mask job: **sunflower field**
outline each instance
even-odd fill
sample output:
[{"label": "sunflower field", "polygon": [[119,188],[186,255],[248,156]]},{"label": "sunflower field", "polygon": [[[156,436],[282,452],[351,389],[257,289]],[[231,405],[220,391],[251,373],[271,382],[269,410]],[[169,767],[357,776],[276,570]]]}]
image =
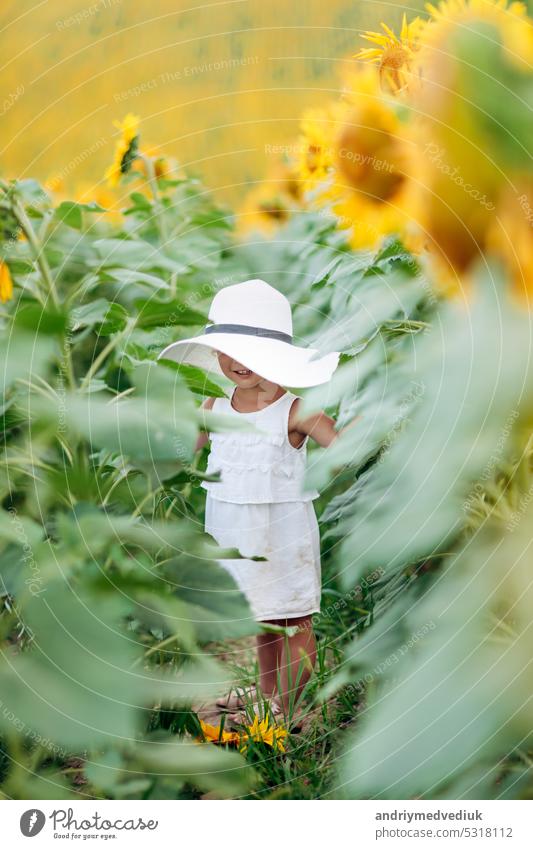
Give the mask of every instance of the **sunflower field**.
[{"label": "sunflower field", "polygon": [[[143,142],[142,117],[131,111],[117,118],[115,148],[100,186],[70,199],[52,181],[0,178],[1,433],[0,478],[0,790],[4,799],[516,799],[533,797],[533,583],[533,162],[533,22],[524,3],[505,0],[444,0],[394,30],[386,24],[355,42],[339,97],[303,112],[295,142],[284,147],[271,172],[234,210],[221,207],[198,178]],[[306,482],[317,489],[324,581],[321,612],[313,617],[319,644],[317,669],[304,694],[304,723],[299,730],[258,720],[238,734],[207,718],[201,707],[231,687],[255,680],[250,648],[258,629],[244,598],[217,559],[241,557],[237,550],[220,549],[203,528],[207,449],[194,451],[199,432],[235,428],[234,418],[199,410],[204,397],[224,396],[230,383],[157,357],[167,344],[202,331],[213,295],[222,287],[258,276],[287,294],[293,308],[295,338],[324,352],[341,351],[340,365],[328,386],[299,390],[307,412],[325,409],[342,427],[359,417],[329,448],[310,447]]]}]

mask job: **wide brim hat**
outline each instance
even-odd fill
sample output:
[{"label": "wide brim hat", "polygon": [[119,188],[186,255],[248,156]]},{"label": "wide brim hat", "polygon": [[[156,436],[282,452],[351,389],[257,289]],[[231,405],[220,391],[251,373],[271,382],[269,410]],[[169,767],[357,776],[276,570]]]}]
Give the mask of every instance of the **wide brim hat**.
[{"label": "wide brim hat", "polygon": [[284,295],[263,280],[255,279],[231,285],[220,290],[213,299],[208,315],[210,323],[201,335],[174,342],[165,348],[158,357],[192,365],[218,376],[223,376],[215,351],[221,351],[266,380],[285,386],[308,387],[319,385],[329,381],[339,362],[339,352],[330,352],[324,355],[317,349],[295,345],[293,341],[292,317],[290,303]]}]

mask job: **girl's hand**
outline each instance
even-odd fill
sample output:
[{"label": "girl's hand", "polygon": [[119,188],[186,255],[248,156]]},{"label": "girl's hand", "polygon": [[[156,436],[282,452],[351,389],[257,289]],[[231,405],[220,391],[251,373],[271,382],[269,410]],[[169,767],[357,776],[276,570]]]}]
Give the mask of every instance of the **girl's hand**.
[{"label": "girl's hand", "polygon": [[[198,436],[195,448],[195,453],[202,448],[209,442],[209,434],[206,432],[200,432]],[[209,397],[204,399],[204,400],[200,406],[200,409],[211,410],[215,399],[210,397]]]},{"label": "girl's hand", "polygon": [[340,431],[335,430],[335,420],[323,412],[318,413],[303,419],[298,419],[299,399],[293,403],[289,418],[289,430],[294,430],[313,439],[316,443],[322,447],[327,447],[341,435],[345,431],[359,420],[361,416],[356,417]]}]

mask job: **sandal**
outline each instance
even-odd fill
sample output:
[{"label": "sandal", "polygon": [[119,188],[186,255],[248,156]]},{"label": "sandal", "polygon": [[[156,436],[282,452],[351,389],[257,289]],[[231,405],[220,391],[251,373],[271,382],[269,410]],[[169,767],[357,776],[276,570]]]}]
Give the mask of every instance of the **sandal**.
[{"label": "sandal", "polygon": [[230,722],[235,725],[249,725],[256,717],[261,721],[267,716],[271,719],[272,724],[276,724],[283,719],[283,711],[279,702],[275,699],[265,699],[264,702],[253,702],[240,711],[228,717]]},{"label": "sandal", "polygon": [[244,708],[249,701],[257,698],[257,691],[255,686],[252,685],[248,687],[236,687],[234,692],[230,691],[227,695],[216,700],[216,706],[224,710],[230,711],[239,708]]}]

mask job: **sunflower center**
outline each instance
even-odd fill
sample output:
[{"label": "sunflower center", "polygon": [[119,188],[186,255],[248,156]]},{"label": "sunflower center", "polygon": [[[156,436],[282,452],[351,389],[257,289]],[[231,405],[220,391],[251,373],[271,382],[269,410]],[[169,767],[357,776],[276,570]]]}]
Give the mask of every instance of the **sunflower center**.
[{"label": "sunflower center", "polygon": [[341,132],[338,142],[337,153],[338,168],[351,186],[367,195],[370,200],[381,202],[389,200],[397,191],[406,178],[401,168],[402,158],[402,149],[399,141],[388,131],[370,123],[372,119],[368,116],[369,126],[346,125]]}]

